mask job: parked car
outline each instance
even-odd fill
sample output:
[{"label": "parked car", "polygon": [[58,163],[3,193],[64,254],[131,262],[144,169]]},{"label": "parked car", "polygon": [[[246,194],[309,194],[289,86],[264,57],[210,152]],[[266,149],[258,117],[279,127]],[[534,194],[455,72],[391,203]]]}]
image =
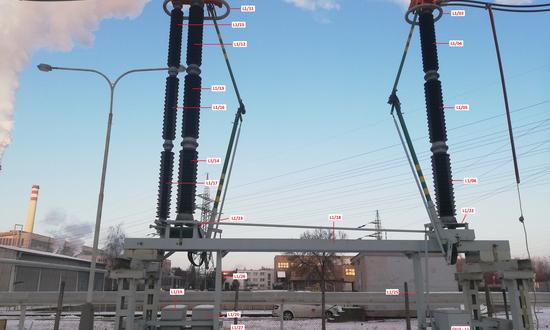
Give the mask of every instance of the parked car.
[{"label": "parked car", "polygon": [[[291,320],[294,318],[320,318],[322,313],[321,304],[284,304],[282,314],[284,320]],[[325,304],[325,314],[327,318],[334,318],[344,311],[341,306],[337,305],[333,305]],[[278,304],[273,306],[272,316],[277,317],[281,317],[281,305]]]}]

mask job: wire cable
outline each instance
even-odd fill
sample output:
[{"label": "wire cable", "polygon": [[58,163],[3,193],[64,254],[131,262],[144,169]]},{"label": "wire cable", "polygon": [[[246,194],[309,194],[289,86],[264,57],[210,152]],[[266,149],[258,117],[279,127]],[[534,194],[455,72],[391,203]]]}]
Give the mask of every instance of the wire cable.
[{"label": "wire cable", "polygon": [[440,3],[441,6],[461,6],[479,8],[483,9],[487,9],[487,7],[491,7],[493,10],[509,12],[529,13],[544,12],[550,12],[550,3],[543,4],[529,5],[511,5],[494,3],[482,1],[472,0],[448,0]]}]

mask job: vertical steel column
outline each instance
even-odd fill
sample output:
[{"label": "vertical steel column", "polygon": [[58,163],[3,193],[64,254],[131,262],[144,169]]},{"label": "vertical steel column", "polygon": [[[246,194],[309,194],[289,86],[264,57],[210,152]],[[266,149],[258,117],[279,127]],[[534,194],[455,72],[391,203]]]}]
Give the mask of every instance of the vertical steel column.
[{"label": "vertical steel column", "polygon": [[116,310],[114,326],[114,330],[118,330],[122,328],[123,326],[123,319],[125,315],[123,309],[124,305],[123,307],[125,296],[125,294],[122,289],[123,289],[123,279],[119,278],[117,280],[116,278],[117,284],[117,289],[115,309]]},{"label": "vertical steel column", "polygon": [[213,318],[214,324],[214,330],[219,330],[219,314],[221,313],[222,295],[222,263],[223,251],[216,251],[216,255],[215,278],[215,291],[214,314]]},{"label": "vertical steel column", "polygon": [[157,214],[156,228],[161,237],[165,237],[166,221],[170,215],[170,209],[174,155],[172,151],[173,147],[173,140],[175,139],[177,110],[179,83],[177,76],[180,65],[182,36],[182,28],[183,18],[182,5],[181,1],[172,0],[173,10],[171,11],[168,56],[167,64],[170,69],[166,82],[164,109],[163,128],[162,136],[164,140],[161,156],[158,193]]},{"label": "vertical steel column", "polygon": [[154,324],[157,320],[157,316],[159,309],[159,297],[161,293],[161,289],[160,280],[162,278],[162,274],[160,270],[162,266],[158,266],[158,271],[148,271],[146,275],[144,292],[143,293],[144,299],[142,307],[143,309],[143,318],[146,324],[146,329],[156,329],[152,326],[147,326],[147,324]]},{"label": "vertical steel column", "polygon": [[435,197],[440,220],[445,227],[456,223],[455,212],[455,204],[449,153],[447,153],[448,147],[446,143],[447,139],[442,90],[438,72],[438,61],[433,8],[424,6],[419,11],[419,27],[420,33],[424,75],[425,82],[424,86],[430,141],[432,145],[431,149],[432,153],[432,167],[435,190]]},{"label": "vertical steel column", "polygon": [[201,0],[190,0],[189,17],[189,24],[187,46],[187,55],[186,62],[188,66],[185,78],[183,109],[182,148],[179,155],[179,180],[177,200],[177,220],[193,220],[193,214],[195,210],[195,200],[197,175],[198,143],[200,118],[201,86],[200,67],[202,63],[202,50],[203,34],[204,12],[204,2]]},{"label": "vertical steel column", "polygon": [[[461,274],[460,281],[466,301],[466,308],[469,313],[472,320],[478,323],[481,319],[480,302],[479,288],[479,284],[483,277],[481,273],[465,273]],[[478,327],[473,328],[478,330]]]},{"label": "vertical steel column", "polygon": [[419,253],[414,253],[412,256],[414,275],[415,286],[416,296],[416,307],[417,315],[418,329],[427,329],[426,320],[426,313],[425,294],[421,261]]},{"label": "vertical steel column", "polygon": [[124,329],[130,329],[135,328],[136,324],[135,323],[136,299],[135,300],[136,293],[136,279],[134,278],[130,278],[128,279],[129,283],[129,293],[127,300],[127,309],[126,324],[126,328]]},{"label": "vertical steel column", "polygon": [[508,292],[510,303],[510,308],[514,329],[523,330],[534,328],[533,318],[531,314],[531,305],[529,299],[529,287],[528,280],[511,276],[511,278],[504,277],[503,281],[504,285]]}]

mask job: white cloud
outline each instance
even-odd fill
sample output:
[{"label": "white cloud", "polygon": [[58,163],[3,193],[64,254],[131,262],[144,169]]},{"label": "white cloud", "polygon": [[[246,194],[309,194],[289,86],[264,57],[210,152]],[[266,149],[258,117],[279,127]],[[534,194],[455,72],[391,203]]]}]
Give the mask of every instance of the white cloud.
[{"label": "white cloud", "polygon": [[42,48],[46,48],[59,51],[70,51],[76,43],[91,45],[94,39],[93,32],[97,30],[102,19],[111,18],[133,18],[140,15],[145,5],[150,0],[99,0],[71,2],[40,3],[11,0],[0,0],[0,161],[6,148],[11,141],[11,133],[13,129],[13,114],[16,91],[19,85],[18,80],[18,74],[26,65],[35,50]]},{"label": "white cloud", "polygon": [[293,4],[298,7],[306,10],[313,11],[320,10],[318,9],[325,10],[339,10],[340,6],[338,2],[334,0],[285,0],[285,2]]}]

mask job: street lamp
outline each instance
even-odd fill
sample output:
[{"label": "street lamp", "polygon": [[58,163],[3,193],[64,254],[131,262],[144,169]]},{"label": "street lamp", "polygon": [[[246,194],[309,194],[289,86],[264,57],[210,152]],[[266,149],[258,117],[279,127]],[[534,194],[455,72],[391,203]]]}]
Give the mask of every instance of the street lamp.
[{"label": "street lamp", "polygon": [[[104,78],[110,87],[110,102],[106,137],[103,160],[100,186],[96,216],[95,231],[94,230],[93,246],[86,301],[84,308],[81,315],[81,329],[84,322],[93,325],[93,292],[95,277],[96,262],[98,251],[98,246],[104,195],[104,190],[111,133],[113,112],[113,100],[115,88],[120,80],[124,77],[132,73],[157,71],[182,72],[186,70],[184,66],[168,68],[169,67],[159,68],[149,68],[135,69],[127,71],[118,76],[113,82],[103,73],[95,69],[79,68],[56,67],[42,63],[36,66],[41,72],[49,72],[53,70],[78,71],[83,72],[89,72],[97,74]],[[89,318],[85,322],[85,313]]]}]

